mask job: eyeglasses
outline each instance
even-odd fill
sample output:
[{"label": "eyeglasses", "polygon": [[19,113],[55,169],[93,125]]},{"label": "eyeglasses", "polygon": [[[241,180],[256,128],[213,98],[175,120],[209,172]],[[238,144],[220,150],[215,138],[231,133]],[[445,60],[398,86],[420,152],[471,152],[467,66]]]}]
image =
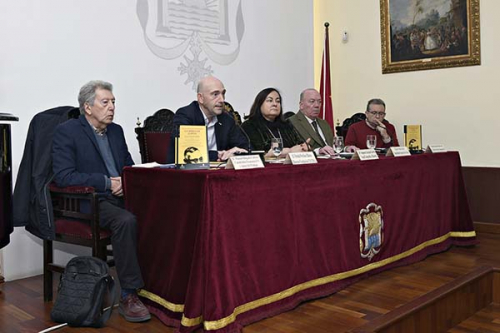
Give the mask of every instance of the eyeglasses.
[{"label": "eyeglasses", "polygon": [[383,117],[387,114],[384,112],[370,111],[366,111],[369,113],[373,115],[373,116],[377,116],[377,115],[381,117]]}]

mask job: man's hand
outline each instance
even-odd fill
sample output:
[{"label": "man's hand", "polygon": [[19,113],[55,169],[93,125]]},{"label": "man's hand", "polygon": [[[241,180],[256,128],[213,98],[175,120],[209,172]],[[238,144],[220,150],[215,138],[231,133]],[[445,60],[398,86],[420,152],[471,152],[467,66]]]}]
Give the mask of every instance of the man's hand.
[{"label": "man's hand", "polygon": [[311,141],[311,138],[308,138],[305,142],[301,144],[302,150],[303,151],[309,151],[311,150],[311,146],[309,145]]},{"label": "man's hand", "polygon": [[123,197],[123,191],[121,177],[110,177],[111,183],[111,191],[113,195],[121,197],[122,195]]},{"label": "man's hand", "polygon": [[248,153],[248,151],[244,149],[242,149],[238,147],[233,147],[232,149],[225,151],[227,150],[222,151],[218,151],[218,161],[225,161],[230,157],[234,155],[236,154],[234,153]]},{"label": "man's hand", "polygon": [[345,149],[346,152],[352,153],[358,150],[359,150],[361,149],[353,145],[349,146],[346,146]]},{"label": "man's hand", "polygon": [[381,135],[385,142],[389,140],[390,142],[390,137],[387,131],[385,124],[379,120],[377,119],[374,120],[377,122],[376,129]]},{"label": "man's hand", "polygon": [[309,145],[309,144],[311,140],[309,137],[305,142],[299,145],[296,145],[290,148],[290,152],[306,152],[311,150],[311,148]]},{"label": "man's hand", "polygon": [[328,146],[323,146],[325,147],[320,148],[318,152],[319,154],[324,155],[331,155],[331,156],[335,155],[335,152],[332,147]]}]

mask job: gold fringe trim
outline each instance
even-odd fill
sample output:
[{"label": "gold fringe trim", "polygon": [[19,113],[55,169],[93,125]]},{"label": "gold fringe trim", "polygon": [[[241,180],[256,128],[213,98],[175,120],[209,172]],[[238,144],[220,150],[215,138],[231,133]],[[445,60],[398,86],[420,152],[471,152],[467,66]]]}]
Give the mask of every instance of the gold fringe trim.
[{"label": "gold fringe trim", "polygon": [[182,326],[187,327],[191,327],[199,325],[203,322],[203,316],[198,317],[193,319],[187,318],[183,315],[182,317],[181,324]]},{"label": "gold fringe trim", "polygon": [[[278,293],[265,297],[256,300],[236,307],[231,315],[216,321],[207,321],[203,322],[203,316],[191,319],[183,316],[181,322],[184,327],[191,327],[203,323],[205,330],[215,330],[220,329],[234,322],[237,316],[241,314],[265,305],[273,303],[294,295],[299,292],[315,287],[338,281],[368,272],[395,262],[410,256],[422,250],[427,247],[441,243],[451,237],[460,238],[468,238],[477,236],[474,230],[469,232],[450,232],[440,237],[425,242],[407,251],[381,261],[372,263],[350,271],[339,273],[309,281],[295,286]],[[175,312],[183,312],[184,305],[177,305],[166,301],[160,297],[142,289],[139,294],[163,306],[169,310]]]},{"label": "gold fringe trim", "polygon": [[451,232],[440,237],[423,243],[416,247],[392,257],[349,271],[332,275],[325,277],[309,281],[295,286],[279,293],[262,298],[242,305],[235,308],[233,313],[226,317],[216,321],[208,321],[204,322],[204,326],[205,330],[214,330],[222,328],[230,324],[236,320],[237,315],[254,309],[258,307],[278,301],[291,296],[301,291],[351,277],[379,268],[412,255],[427,247],[438,244],[451,237],[476,237],[475,231],[470,232]]},{"label": "gold fringe trim", "polygon": [[184,304],[176,304],[169,302],[162,298],[157,295],[143,289],[141,289],[137,294],[152,301],[156,303],[173,312],[183,313],[184,309]]},{"label": "gold fringe trim", "polygon": [[472,231],[468,232],[450,232],[451,236],[451,237],[460,238],[476,237],[476,233],[475,231]]}]

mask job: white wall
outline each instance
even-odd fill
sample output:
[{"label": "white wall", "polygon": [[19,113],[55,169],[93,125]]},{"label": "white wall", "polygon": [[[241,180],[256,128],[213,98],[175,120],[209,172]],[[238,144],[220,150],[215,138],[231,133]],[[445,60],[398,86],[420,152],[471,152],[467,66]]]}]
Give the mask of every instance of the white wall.
[{"label": "white wall", "polygon": [[[134,133],[136,117],[143,118],[164,107],[174,110],[191,102],[196,97],[191,84],[184,84],[188,76],[179,74],[179,65],[194,57],[188,49],[181,57],[169,60],[158,57],[147,47],[137,13],[137,4],[153,6],[157,0],[17,0],[0,2],[0,112],[9,112],[19,116],[20,122],[12,124],[13,140],[13,164],[15,177],[20,163],[29,122],[36,113],[59,105],[76,105],[76,98],[79,88],[90,79],[102,79],[113,83],[117,104],[116,122],[123,126],[130,151],[135,161],[141,161]],[[313,0],[241,0],[245,29],[238,58],[229,65],[218,65],[202,51],[200,60],[207,59],[205,66],[224,82],[228,91],[225,98],[241,113],[247,113],[257,92],[268,86],[278,87],[282,91],[285,110],[297,110],[299,91],[313,85]],[[41,273],[42,261],[41,241],[17,227],[3,253],[5,278],[9,280]],[[229,8],[239,1],[228,0]],[[217,47],[220,53],[226,52],[223,47]]]},{"label": "white wall", "polygon": [[[496,13],[500,12],[500,2],[495,0],[480,0],[481,39],[481,66],[477,66],[388,74],[381,74],[380,1],[376,0],[315,0],[315,82],[319,82],[324,21],[330,21],[330,41],[332,92],[335,118],[341,121],[356,112],[363,111],[369,99],[375,97],[383,98],[387,104],[387,117],[398,128],[398,139],[403,140],[402,125],[407,124],[423,124],[423,144],[442,143],[450,150],[460,150],[463,166],[500,166],[500,156],[497,152],[499,125],[497,114],[499,89],[497,83],[500,72],[498,33],[500,24],[496,17]],[[348,43],[342,43],[341,34],[344,29],[348,30],[350,39]]]}]

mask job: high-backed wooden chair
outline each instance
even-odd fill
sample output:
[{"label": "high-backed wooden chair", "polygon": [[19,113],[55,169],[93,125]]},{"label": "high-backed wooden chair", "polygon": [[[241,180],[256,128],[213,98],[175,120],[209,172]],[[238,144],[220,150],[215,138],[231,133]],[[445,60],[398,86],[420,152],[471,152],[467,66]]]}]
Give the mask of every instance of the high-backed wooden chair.
[{"label": "high-backed wooden chair", "polygon": [[107,262],[109,266],[114,266],[114,259],[107,260],[108,256],[112,255],[112,251],[107,249],[107,246],[111,244],[111,232],[105,229],[101,229],[99,225],[99,215],[98,198],[93,187],[76,186],[61,188],[53,185],[49,185],[53,209],[55,232],[55,240],[43,240],[44,258],[44,301],[51,301],[53,296],[53,272],[63,273],[65,267],[54,263],[53,252],[53,243],[54,241],[90,247],[92,250],[92,256],[97,257]]},{"label": "high-backed wooden chair", "polygon": [[234,109],[230,103],[226,101],[224,103],[224,110],[232,116],[236,124],[239,126],[242,124],[242,120],[240,114],[236,111]]},{"label": "high-backed wooden chair", "polygon": [[343,122],[341,126],[336,126],[336,132],[337,136],[341,136],[345,138],[348,132],[349,127],[353,124],[366,119],[366,115],[363,113],[355,113],[354,115],[349,118],[346,118]]},{"label": "high-backed wooden chair", "polygon": [[171,110],[165,109],[160,109],[151,116],[147,117],[144,122],[144,126],[142,128],[139,119],[135,131],[137,135],[142,163],[154,162],[161,163],[166,163],[167,154],[167,150],[169,146],[170,139],[170,135],[173,129],[173,122],[174,114]]},{"label": "high-backed wooden chair", "polygon": [[287,120],[291,117],[295,115],[296,113],[292,111],[288,111],[284,113],[283,116],[284,119]]}]

